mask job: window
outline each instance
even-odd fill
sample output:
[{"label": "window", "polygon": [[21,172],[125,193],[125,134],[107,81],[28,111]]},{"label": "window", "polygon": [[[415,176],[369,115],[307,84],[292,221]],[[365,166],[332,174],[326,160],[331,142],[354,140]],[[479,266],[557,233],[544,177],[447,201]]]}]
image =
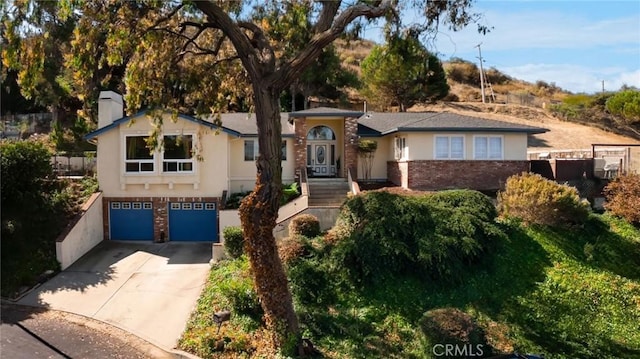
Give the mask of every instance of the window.
[{"label": "window", "polygon": [[407,158],[406,138],[402,137],[396,137],[395,139],[394,152],[394,156],[396,160],[405,159]]},{"label": "window", "polygon": [[317,126],[310,129],[307,135],[307,139],[310,140],[335,140],[336,138],[335,134],[332,129],[326,126]]},{"label": "window", "polygon": [[193,209],[196,210],[203,210],[204,206],[204,204],[202,203],[194,203],[193,205]]},{"label": "window", "polygon": [[163,172],[176,172],[180,173],[189,172],[193,172],[193,139],[192,135],[169,135],[163,137]]},{"label": "window", "polygon": [[215,210],[216,208],[216,204],[214,203],[205,203],[205,210]]},{"label": "window", "polygon": [[286,141],[283,140],[281,146],[281,151],[282,161],[286,161],[287,159],[287,145]]},{"label": "window", "polygon": [[503,141],[501,136],[474,136],[474,159],[496,159],[498,160],[503,159]]},{"label": "window", "polygon": [[435,136],[435,159],[464,159],[464,136]]},{"label": "window", "polygon": [[154,172],[154,154],[147,146],[146,140],[147,136],[127,136],[125,139],[125,148],[126,152],[125,161],[125,172],[130,173],[137,173]]},{"label": "window", "polygon": [[244,160],[247,161],[255,161],[257,158],[259,153],[258,142],[255,140],[245,140],[244,143]]},{"label": "window", "polygon": [[[259,155],[259,146],[257,140],[244,140],[244,161],[255,161]],[[281,144],[282,161],[287,161],[287,146],[286,141],[283,140]]]}]

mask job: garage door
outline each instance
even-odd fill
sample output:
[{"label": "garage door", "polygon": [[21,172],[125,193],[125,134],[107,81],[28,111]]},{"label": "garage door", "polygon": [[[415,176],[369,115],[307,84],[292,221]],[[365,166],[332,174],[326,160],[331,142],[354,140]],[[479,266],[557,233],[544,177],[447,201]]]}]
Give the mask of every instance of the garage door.
[{"label": "garage door", "polygon": [[216,203],[188,202],[171,202],[169,208],[169,227],[170,241],[205,241],[218,242],[218,221],[217,216]]},{"label": "garage door", "polygon": [[132,202],[126,201],[121,202],[115,201],[110,203],[109,219],[110,237],[113,240],[153,240],[153,211],[151,202]]}]

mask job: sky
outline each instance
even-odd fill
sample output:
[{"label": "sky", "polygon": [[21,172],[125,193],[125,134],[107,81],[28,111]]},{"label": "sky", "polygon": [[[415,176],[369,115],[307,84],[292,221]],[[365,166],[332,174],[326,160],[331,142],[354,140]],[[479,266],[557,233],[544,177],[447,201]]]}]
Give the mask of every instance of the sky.
[{"label": "sky", "polygon": [[[640,87],[640,0],[609,1],[605,0],[534,0],[530,1],[516,0],[476,0],[473,10],[483,15],[479,23],[493,28],[487,35],[478,34],[476,25],[471,25],[457,33],[442,27],[434,40],[425,42],[430,51],[437,53],[442,60],[458,57],[479,64],[477,44],[481,47],[484,69],[494,67],[512,77],[530,82],[541,80],[552,83],[574,93],[593,93],[602,91],[603,83],[606,91],[616,91],[623,85]],[[369,26],[364,33],[364,37],[379,43],[383,42],[379,27]],[[415,14],[405,14],[404,21],[411,21]]]}]

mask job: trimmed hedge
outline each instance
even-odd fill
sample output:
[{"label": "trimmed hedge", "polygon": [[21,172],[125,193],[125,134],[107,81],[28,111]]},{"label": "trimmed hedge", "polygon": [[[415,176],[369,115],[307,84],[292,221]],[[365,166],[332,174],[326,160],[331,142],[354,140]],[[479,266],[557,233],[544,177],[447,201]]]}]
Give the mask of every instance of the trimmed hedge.
[{"label": "trimmed hedge", "polygon": [[226,254],[231,258],[235,259],[243,255],[244,251],[244,241],[242,228],[238,226],[231,226],[224,228],[223,232],[224,240],[224,246]]},{"label": "trimmed hedge", "polygon": [[288,227],[290,236],[294,236],[299,235],[311,238],[318,236],[321,232],[320,231],[320,224],[318,219],[316,216],[309,214],[300,214],[302,215],[295,216],[290,222]]}]

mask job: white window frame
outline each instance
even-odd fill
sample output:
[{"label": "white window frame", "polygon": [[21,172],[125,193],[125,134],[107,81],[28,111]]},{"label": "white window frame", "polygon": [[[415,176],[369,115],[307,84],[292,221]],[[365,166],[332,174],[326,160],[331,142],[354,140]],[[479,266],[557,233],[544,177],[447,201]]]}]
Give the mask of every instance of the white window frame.
[{"label": "white window frame", "polygon": [[[466,157],[466,152],[465,135],[434,135],[434,149],[433,156],[435,160],[464,160]],[[453,138],[459,139],[458,138],[462,139],[462,150],[461,157],[452,157],[452,148],[451,143]],[[438,156],[438,139],[447,139],[447,156]]]},{"label": "white window frame", "polygon": [[397,160],[406,160],[408,157],[408,149],[406,143],[406,137],[395,137],[394,140],[394,158]]},{"label": "white window frame", "polygon": [[[243,143],[243,157],[244,161],[250,162],[256,161],[259,155],[259,144],[257,139],[245,139]],[[244,150],[250,140],[253,144],[253,158],[251,159],[247,159]]]},{"label": "white window frame", "polygon": [[[504,160],[504,136],[500,135],[473,135],[473,155],[475,160]],[[486,156],[479,156],[477,152],[477,146],[476,141],[479,139],[485,139],[487,144],[487,152]],[[499,156],[492,156],[491,139],[500,139],[500,147]]]},{"label": "white window frame", "polygon": [[[196,162],[194,159],[194,154],[196,143],[195,144],[196,138],[195,134],[189,132],[187,133],[181,133],[177,134],[165,133],[162,134],[163,141],[163,145],[161,151],[161,157],[162,165],[161,167],[162,173],[169,174],[191,174],[195,172],[196,166]],[[164,159],[164,138],[167,136],[191,136],[191,158],[187,159]],[[176,163],[176,171],[164,171],[165,163]],[[183,170],[185,164],[191,164],[191,170]]]},{"label": "white window frame", "polygon": [[[144,175],[153,174],[157,172],[156,157],[157,159],[156,152],[158,151],[154,151],[151,153],[152,157],[151,159],[127,159],[127,138],[132,137],[148,137],[147,135],[135,134],[125,134],[124,137],[123,147],[124,173],[128,175]],[[149,163],[153,165],[153,171],[142,171],[142,164],[149,164]],[[127,171],[127,164],[138,164],[138,171]]]}]

